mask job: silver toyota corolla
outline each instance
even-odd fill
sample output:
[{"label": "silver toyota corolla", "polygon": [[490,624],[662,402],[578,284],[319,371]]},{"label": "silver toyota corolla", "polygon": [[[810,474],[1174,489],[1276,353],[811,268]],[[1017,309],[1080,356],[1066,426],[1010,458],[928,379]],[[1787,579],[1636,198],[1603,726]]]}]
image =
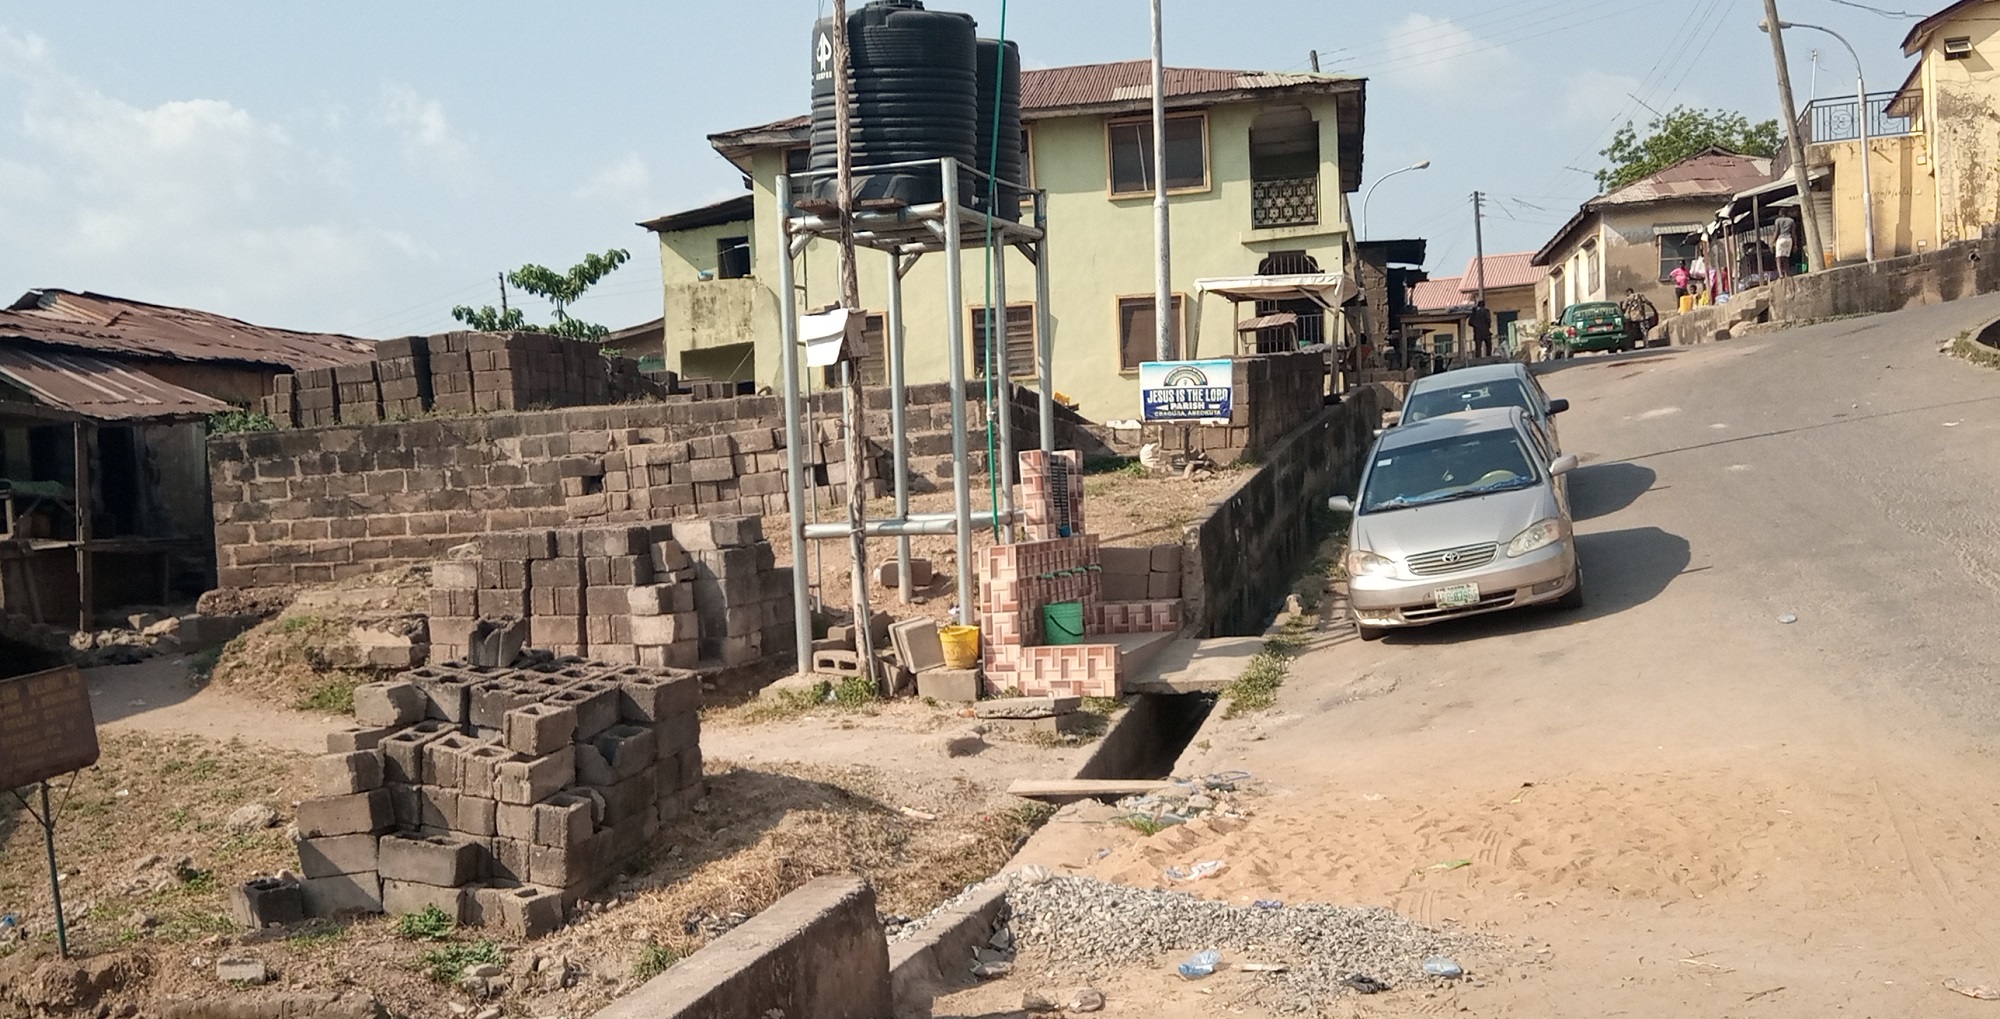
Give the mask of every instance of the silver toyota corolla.
[{"label": "silver toyota corolla", "polygon": [[1351,608],[1360,637],[1373,640],[1394,628],[1548,602],[1568,608],[1582,604],[1581,572],[1574,546],[1565,475],[1577,466],[1576,456],[1555,457],[1541,434],[1517,407],[1458,412],[1389,429],[1378,440],[1363,473],[1358,500],[1336,495],[1328,503],[1335,511],[1354,514],[1346,560]]}]

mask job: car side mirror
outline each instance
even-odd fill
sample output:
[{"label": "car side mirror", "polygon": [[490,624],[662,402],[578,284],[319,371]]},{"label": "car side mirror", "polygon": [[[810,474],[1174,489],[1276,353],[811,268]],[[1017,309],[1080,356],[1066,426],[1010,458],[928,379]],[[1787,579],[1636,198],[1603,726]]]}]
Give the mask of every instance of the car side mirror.
[{"label": "car side mirror", "polygon": [[1579,465],[1578,457],[1573,454],[1567,454],[1558,458],[1549,465],[1549,471],[1552,476],[1562,476],[1574,471]]},{"label": "car side mirror", "polygon": [[1354,511],[1354,505],[1351,498],[1341,495],[1337,495],[1329,498],[1327,502],[1328,508],[1335,513],[1351,515]]},{"label": "car side mirror", "polygon": [[1564,412],[1571,408],[1568,400],[1563,398],[1557,398],[1549,401],[1547,412],[1550,416]]}]

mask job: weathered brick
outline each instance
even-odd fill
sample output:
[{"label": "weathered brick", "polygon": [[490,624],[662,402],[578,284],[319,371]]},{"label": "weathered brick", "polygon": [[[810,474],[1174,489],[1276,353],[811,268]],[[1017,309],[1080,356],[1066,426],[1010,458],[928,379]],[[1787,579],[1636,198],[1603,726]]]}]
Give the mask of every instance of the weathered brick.
[{"label": "weathered brick", "polygon": [[570,744],[577,731],[576,712],[569,707],[544,703],[531,703],[511,710],[503,717],[504,743],[512,751],[530,757],[538,757],[554,753]]},{"label": "weathered brick", "polygon": [[341,796],[369,791],[380,787],[383,782],[383,756],[379,750],[359,750],[345,753],[334,753],[321,756],[315,762],[315,776],[321,796]]},{"label": "weathered brick", "polygon": [[495,769],[496,798],[503,803],[528,804],[539,802],[572,782],[575,776],[575,757],[573,748],[565,747],[556,753],[532,760],[502,762]]},{"label": "weathered brick", "polygon": [[320,797],[302,801],[298,807],[297,822],[300,834],[308,838],[372,833],[378,834],[389,829],[394,822],[388,791],[378,788],[367,792],[333,797]]},{"label": "weathered brick", "polygon": [[362,726],[379,727],[407,725],[420,721],[425,716],[426,698],[414,684],[402,682],[363,683],[354,691],[355,717]]},{"label": "weathered brick", "polygon": [[431,742],[454,734],[457,730],[451,723],[440,720],[427,720],[407,727],[386,737],[381,741],[380,748],[384,756],[384,781],[391,783],[420,784],[424,775],[424,747]]},{"label": "weathered brick", "polygon": [[497,800],[460,794],[459,798],[455,829],[472,836],[489,838],[497,835]]},{"label": "weathered brick", "polygon": [[620,781],[634,776],[653,764],[656,758],[657,736],[651,728],[635,724],[622,724],[608,729],[592,740],[593,745],[611,768],[614,779]]},{"label": "weathered brick", "polygon": [[594,831],[594,804],[590,801],[568,793],[559,793],[533,807],[534,817],[533,841],[536,845],[567,849],[582,847]]},{"label": "weathered brick", "polygon": [[384,878],[381,885],[382,911],[392,915],[419,913],[434,907],[440,910],[457,922],[462,919],[462,893],[457,887],[440,887],[420,882]]},{"label": "weathered brick", "polygon": [[495,769],[499,763],[517,759],[512,752],[503,747],[489,743],[482,743],[463,752],[459,763],[461,780],[460,789],[467,797],[494,798]]},{"label": "weathered brick", "polygon": [[444,835],[421,837],[391,834],[383,837],[378,846],[379,871],[385,880],[410,881],[440,887],[455,887],[477,878],[482,866],[478,845],[469,840]]},{"label": "weathered brick", "polygon": [[361,750],[378,749],[382,740],[400,730],[400,726],[367,727],[349,726],[328,733],[327,747],[328,753],[345,753]]},{"label": "weathered brick", "polygon": [[302,872],[307,879],[329,877],[341,874],[369,873],[377,870],[377,835],[363,833],[359,834],[302,839],[299,843],[298,850]]}]

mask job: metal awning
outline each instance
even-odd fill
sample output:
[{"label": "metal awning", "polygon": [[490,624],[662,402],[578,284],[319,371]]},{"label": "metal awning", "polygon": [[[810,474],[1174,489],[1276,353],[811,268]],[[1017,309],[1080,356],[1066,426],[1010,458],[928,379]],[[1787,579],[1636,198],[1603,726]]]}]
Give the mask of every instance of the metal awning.
[{"label": "metal awning", "polygon": [[1294,325],[1298,322],[1298,314],[1289,312],[1280,312],[1253,318],[1239,323],[1236,328],[1237,333],[1254,332],[1263,329]]},{"label": "metal awning", "polygon": [[[181,419],[199,417],[232,409],[227,403],[163,381],[140,370],[105,359],[67,352],[37,351],[16,347],[0,347],[0,384],[10,383],[23,390],[37,405],[98,420]],[[0,402],[0,413],[4,413],[7,404]]]},{"label": "metal awning", "polygon": [[1263,300],[1313,300],[1329,310],[1338,310],[1339,306],[1359,293],[1352,280],[1344,273],[1313,273],[1309,274],[1268,275],[1200,279],[1195,282],[1196,295],[1217,294],[1235,303]]}]

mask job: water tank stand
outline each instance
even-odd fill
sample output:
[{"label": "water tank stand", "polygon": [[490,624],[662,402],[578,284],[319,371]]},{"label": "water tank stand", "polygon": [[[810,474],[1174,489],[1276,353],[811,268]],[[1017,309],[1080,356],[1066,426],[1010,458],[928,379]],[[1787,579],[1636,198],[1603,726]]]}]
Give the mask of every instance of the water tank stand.
[{"label": "water tank stand", "polygon": [[[945,305],[950,311],[946,325],[950,374],[954,509],[950,526],[957,539],[956,616],[960,624],[974,625],[972,533],[975,525],[968,472],[967,384],[962,259],[964,249],[995,243],[1003,264],[1008,247],[1020,251],[1036,270],[1036,353],[1039,396],[1039,445],[1044,452],[1054,452],[1054,401],[1046,205],[1048,192],[962,168],[955,158],[855,167],[856,174],[925,167],[941,174],[944,201],[928,205],[856,210],[852,216],[854,245],[887,252],[889,268],[885,319],[897,520],[910,520],[908,447],[902,278],[923,254],[940,251],[946,260]],[[778,260],[789,507],[794,565],[795,637],[801,669],[810,663],[812,636],[811,593],[807,571],[799,568],[808,540],[849,537],[846,527],[808,529],[805,522],[804,406],[794,254],[813,238],[841,239],[839,218],[802,212],[793,206],[792,175],[781,174],[774,180],[786,256]],[[1004,500],[999,520],[1014,523],[1013,480],[1017,468],[1012,430],[1013,372],[1007,352],[1005,272],[995,272],[996,320],[987,322],[988,341],[998,362],[996,385],[999,461],[987,466],[1000,472]],[[990,190],[1010,189],[1034,200],[1033,225],[998,218],[960,204],[961,174],[992,182]],[[909,602],[910,546],[906,531],[900,535],[898,557],[902,599]],[[848,484],[861,483],[863,464],[847,463]],[[833,171],[812,171],[801,178],[829,177]]]}]

